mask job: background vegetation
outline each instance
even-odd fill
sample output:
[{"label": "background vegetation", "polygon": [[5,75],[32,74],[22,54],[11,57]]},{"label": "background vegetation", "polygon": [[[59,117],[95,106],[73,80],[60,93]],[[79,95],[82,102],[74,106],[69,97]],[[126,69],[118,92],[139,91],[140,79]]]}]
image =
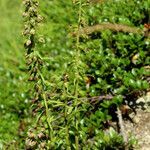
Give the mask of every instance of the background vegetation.
[{"label": "background vegetation", "polygon": [[26,79],[26,74],[24,74],[22,70],[25,66],[23,45],[21,33],[21,2],[17,1],[18,0],[11,1],[5,0],[1,0],[0,3],[0,10],[1,8],[0,17],[1,20],[0,25],[1,32],[0,37],[0,53],[1,57],[0,62],[0,113],[0,149],[2,149],[2,145],[13,140],[17,140],[19,139],[18,134],[18,129],[20,121],[20,120],[23,116],[22,115],[24,112],[24,108],[26,107],[26,103],[28,100],[26,94],[27,91],[26,86],[25,77]]},{"label": "background vegetation", "polygon": [[[1,109],[0,114],[0,149],[6,147],[10,148],[18,146],[18,149],[57,149],[121,149],[125,147],[123,139],[112,124],[112,120],[117,122],[116,113],[117,107],[123,104],[132,105],[135,99],[148,89],[149,85],[146,79],[149,73],[144,67],[149,65],[150,60],[149,53],[149,38],[142,33],[145,23],[148,23],[149,17],[150,5],[149,1],[124,0],[120,1],[75,1],[61,1],[57,0],[47,1],[40,1],[38,12],[43,16],[43,21],[40,25],[35,27],[36,33],[34,43],[36,44],[28,58],[36,58],[36,60],[31,59],[31,63],[28,63],[29,59],[25,59],[25,51],[23,47],[23,38],[21,34],[23,27],[22,13],[25,8],[20,1],[15,0],[11,2],[7,0],[0,0],[0,6],[1,10],[0,17],[1,21],[0,26],[1,30],[0,39],[0,52],[1,56],[0,63],[0,105]],[[140,32],[123,32],[127,30],[124,26],[122,33],[117,30],[103,30],[80,35],[80,27],[85,28],[103,23],[112,23],[125,25],[134,28],[138,28]],[[27,82],[30,74],[35,67],[37,67],[37,79],[30,83]],[[31,17],[27,16],[25,23],[31,22]],[[42,66],[37,65],[40,59]],[[31,32],[26,38],[30,39]]]}]

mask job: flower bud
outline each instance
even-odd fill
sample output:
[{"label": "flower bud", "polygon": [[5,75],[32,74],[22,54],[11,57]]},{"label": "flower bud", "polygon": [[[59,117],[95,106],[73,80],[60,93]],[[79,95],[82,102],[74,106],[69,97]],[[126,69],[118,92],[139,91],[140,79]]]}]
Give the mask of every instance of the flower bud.
[{"label": "flower bud", "polygon": [[24,12],[23,12],[22,16],[24,17],[28,17],[28,13]]},{"label": "flower bud", "polygon": [[27,29],[26,28],[23,32],[23,35],[28,35],[29,34],[29,30]]},{"label": "flower bud", "polygon": [[27,40],[25,44],[27,45],[25,46],[30,46],[32,42],[30,41],[32,40]]},{"label": "flower bud", "polygon": [[34,35],[35,33],[35,29],[31,29],[30,32],[30,34]]},{"label": "flower bud", "polygon": [[37,18],[37,22],[40,23],[43,19],[44,18],[40,15],[38,15]]},{"label": "flower bud", "polygon": [[45,43],[45,39],[42,37],[41,37],[37,40],[41,43]]}]

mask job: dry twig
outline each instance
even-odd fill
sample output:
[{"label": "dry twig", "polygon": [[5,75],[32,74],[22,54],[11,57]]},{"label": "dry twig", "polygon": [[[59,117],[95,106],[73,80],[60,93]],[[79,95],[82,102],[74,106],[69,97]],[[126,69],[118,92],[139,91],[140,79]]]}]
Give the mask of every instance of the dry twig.
[{"label": "dry twig", "polygon": [[120,111],[119,107],[117,107],[117,111],[119,123],[121,134],[122,134],[125,146],[125,150],[128,150],[128,138],[126,133],[125,130],[123,121],[122,116],[121,109]]},{"label": "dry twig", "polygon": [[[125,25],[120,24],[106,23],[101,23],[103,24],[99,24],[91,26],[85,27],[80,29],[79,32],[80,36],[82,35],[86,35],[96,32],[98,32],[109,29],[110,30],[118,32],[132,33],[137,34],[144,34],[144,31],[136,27],[133,27]],[[74,32],[70,34],[73,36],[76,36],[77,32]]]}]

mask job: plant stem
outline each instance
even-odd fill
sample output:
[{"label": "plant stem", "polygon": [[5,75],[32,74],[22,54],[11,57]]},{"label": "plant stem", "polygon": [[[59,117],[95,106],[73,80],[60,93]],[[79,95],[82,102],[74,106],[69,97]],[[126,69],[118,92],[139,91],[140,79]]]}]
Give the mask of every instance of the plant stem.
[{"label": "plant stem", "polygon": [[66,98],[65,101],[65,114],[64,112],[65,116],[64,114],[65,120],[65,124],[66,136],[66,140],[67,150],[71,150],[69,138],[69,129],[68,124],[67,111],[67,102],[66,91],[66,87],[64,82],[64,88],[63,92]]},{"label": "plant stem", "polygon": [[79,150],[79,141],[78,126],[79,123],[78,118],[78,105],[77,107],[78,99],[78,94],[79,78],[79,67],[80,63],[79,65],[80,59],[80,50],[79,46],[80,42],[79,40],[80,36],[79,33],[81,26],[81,14],[82,2],[83,1],[79,0],[79,4],[78,17],[78,26],[76,40],[76,52],[75,63],[76,61],[75,66],[76,64],[75,69],[76,67],[75,73],[76,77],[75,78],[75,115],[76,113],[75,119],[75,123],[76,131],[75,140],[76,150]]},{"label": "plant stem", "polygon": [[45,106],[46,112],[46,120],[48,125],[49,131],[50,140],[54,139],[53,138],[53,130],[49,120],[49,113],[48,106],[45,93],[43,92],[42,96],[43,96]]},{"label": "plant stem", "polygon": [[119,108],[120,107],[117,107],[117,111],[119,123],[120,128],[123,139],[124,140],[125,150],[128,150],[128,140],[125,130],[123,121],[121,112]]}]

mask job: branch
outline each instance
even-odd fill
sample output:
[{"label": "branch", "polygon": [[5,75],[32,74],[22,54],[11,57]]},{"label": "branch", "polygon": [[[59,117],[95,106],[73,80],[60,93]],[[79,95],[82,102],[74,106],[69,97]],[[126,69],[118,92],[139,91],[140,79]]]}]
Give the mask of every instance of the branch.
[{"label": "branch", "polygon": [[125,130],[123,121],[122,116],[121,109],[120,111],[119,107],[117,107],[117,111],[119,123],[121,134],[122,134],[125,146],[125,150],[128,150],[128,146],[127,143],[128,145],[128,140]]},{"label": "branch", "polygon": [[[118,32],[132,33],[137,34],[144,34],[144,31],[143,30],[136,27],[133,27],[125,25],[120,24],[106,23],[101,23],[103,24],[99,24],[91,26],[85,27],[80,29],[79,32],[80,36],[82,35],[86,35],[90,34],[94,32],[98,32],[109,29],[110,30]],[[77,34],[76,30],[75,32],[71,33],[72,36],[76,36]]]},{"label": "branch", "polygon": [[96,102],[96,103],[100,101],[106,100],[110,100],[113,99],[114,96],[113,96],[109,94],[108,95],[104,95],[98,96],[87,98],[88,102],[89,100],[91,104],[92,103]]},{"label": "branch", "polygon": [[95,4],[104,2],[106,0],[89,0],[90,3]]}]

